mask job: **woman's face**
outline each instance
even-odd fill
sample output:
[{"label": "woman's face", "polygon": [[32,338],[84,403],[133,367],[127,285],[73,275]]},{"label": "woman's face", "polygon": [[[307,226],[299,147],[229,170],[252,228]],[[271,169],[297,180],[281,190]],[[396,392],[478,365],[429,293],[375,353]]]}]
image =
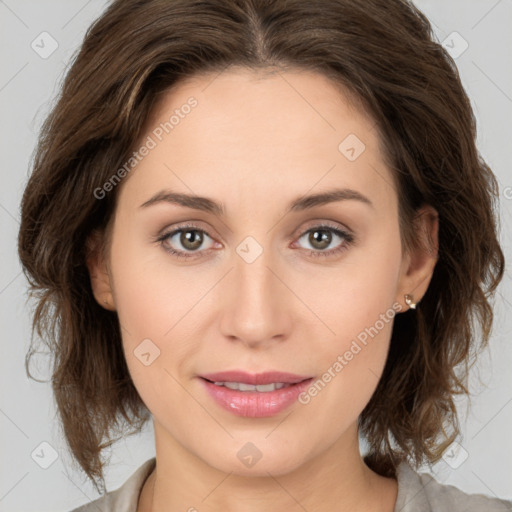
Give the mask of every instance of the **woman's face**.
[{"label": "woman's face", "polygon": [[[389,170],[384,165],[374,122],[354,106],[323,76],[307,72],[262,77],[246,71],[231,71],[186,81],[167,94],[154,111],[137,148],[137,165],[124,176],[114,220],[109,265],[113,300],[120,322],[127,364],[137,390],[153,416],[157,443],[192,455],[222,471],[256,475],[287,473],[335,446],[355,447],[357,419],[378,384],[386,359],[394,315],[405,308],[403,293],[417,293],[421,275],[408,272],[409,258],[402,255],[399,232],[397,197]],[[268,372],[286,372],[294,376],[268,376],[271,383],[313,379],[272,391],[244,391],[207,383],[205,379],[251,383],[251,376]],[[248,376],[210,376],[225,371],[244,371]],[[187,197],[187,206],[171,199],[171,194]],[[329,202],[320,199],[336,190]]]}]

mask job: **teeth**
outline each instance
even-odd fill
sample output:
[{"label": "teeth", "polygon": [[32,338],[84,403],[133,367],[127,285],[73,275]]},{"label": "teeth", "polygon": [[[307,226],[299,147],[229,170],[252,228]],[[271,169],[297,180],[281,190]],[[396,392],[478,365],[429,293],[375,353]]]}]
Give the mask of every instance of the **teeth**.
[{"label": "teeth", "polygon": [[272,391],[278,390],[284,387],[288,387],[292,384],[284,383],[271,383],[263,385],[253,385],[244,383],[230,382],[214,382],[215,385],[220,386],[224,386],[228,388],[233,390],[246,391],[271,392]]}]

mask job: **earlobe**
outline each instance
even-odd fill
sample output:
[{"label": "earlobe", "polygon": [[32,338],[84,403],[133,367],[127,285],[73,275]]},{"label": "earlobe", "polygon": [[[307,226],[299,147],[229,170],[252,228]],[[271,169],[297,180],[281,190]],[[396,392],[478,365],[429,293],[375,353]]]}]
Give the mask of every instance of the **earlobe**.
[{"label": "earlobe", "polygon": [[415,309],[425,294],[430,283],[438,257],[438,243],[439,217],[437,212],[431,205],[425,205],[419,209],[416,222],[417,226],[417,242],[414,247],[404,259],[403,266],[397,292],[397,302],[405,304],[405,309],[410,308]]},{"label": "earlobe", "polygon": [[110,273],[102,251],[103,233],[94,230],[88,237],[85,244],[86,252],[86,265],[88,269],[93,294],[97,302],[106,309],[113,311],[115,310],[115,306],[112,293]]}]

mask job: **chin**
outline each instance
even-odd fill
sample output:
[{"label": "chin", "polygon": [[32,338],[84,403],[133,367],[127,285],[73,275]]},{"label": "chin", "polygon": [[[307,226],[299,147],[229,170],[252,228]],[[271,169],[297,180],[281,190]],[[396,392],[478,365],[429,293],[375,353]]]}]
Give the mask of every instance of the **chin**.
[{"label": "chin", "polygon": [[236,442],[236,449],[227,448],[220,454],[212,453],[211,460],[203,459],[209,465],[225,473],[230,473],[237,476],[268,477],[269,473],[275,476],[287,474],[294,471],[304,463],[303,457],[298,457],[299,454],[304,454],[304,450],[299,450],[291,446],[286,446],[282,442],[278,448],[267,442],[265,447],[262,443],[248,441],[244,443]]}]

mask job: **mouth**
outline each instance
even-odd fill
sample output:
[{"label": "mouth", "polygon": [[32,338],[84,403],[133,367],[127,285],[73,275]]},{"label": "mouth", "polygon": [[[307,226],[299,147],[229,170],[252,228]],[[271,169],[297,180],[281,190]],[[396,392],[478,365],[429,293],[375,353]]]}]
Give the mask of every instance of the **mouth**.
[{"label": "mouth", "polygon": [[203,382],[205,391],[221,407],[235,415],[255,418],[272,416],[286,409],[296,401],[301,393],[305,391],[314,378],[312,377],[280,372],[268,372],[260,374],[250,374],[238,371],[201,375],[199,379]]}]

